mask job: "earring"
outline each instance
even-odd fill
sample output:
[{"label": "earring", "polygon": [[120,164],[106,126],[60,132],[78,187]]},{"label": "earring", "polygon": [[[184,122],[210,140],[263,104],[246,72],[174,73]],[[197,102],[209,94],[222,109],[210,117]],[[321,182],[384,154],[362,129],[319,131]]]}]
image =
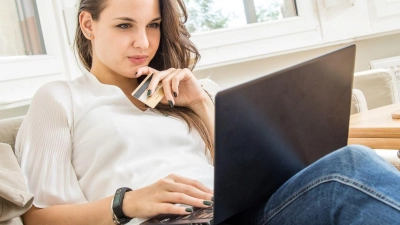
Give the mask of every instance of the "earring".
[{"label": "earring", "polygon": [[86,33],[88,37],[91,37],[92,35],[90,33]]}]

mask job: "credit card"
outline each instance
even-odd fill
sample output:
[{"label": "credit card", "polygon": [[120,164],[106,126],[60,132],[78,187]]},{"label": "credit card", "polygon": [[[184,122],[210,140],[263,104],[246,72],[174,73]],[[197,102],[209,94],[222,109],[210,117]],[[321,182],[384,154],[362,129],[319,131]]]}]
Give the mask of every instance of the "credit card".
[{"label": "credit card", "polygon": [[158,84],[154,92],[151,96],[147,96],[148,91],[148,87],[153,76],[153,74],[149,74],[151,75],[147,75],[147,76],[137,88],[133,91],[131,95],[147,105],[152,108],[154,108],[161,100],[164,96],[163,88],[161,83]]}]

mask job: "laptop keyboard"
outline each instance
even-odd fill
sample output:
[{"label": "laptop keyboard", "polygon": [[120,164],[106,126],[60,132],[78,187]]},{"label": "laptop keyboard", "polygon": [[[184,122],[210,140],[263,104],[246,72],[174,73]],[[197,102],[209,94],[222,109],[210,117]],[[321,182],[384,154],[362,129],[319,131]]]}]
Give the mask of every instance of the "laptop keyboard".
[{"label": "laptop keyboard", "polygon": [[207,208],[200,208],[189,206],[184,206],[187,207],[192,207],[194,211],[190,214],[186,215],[161,214],[146,221],[141,224],[141,225],[154,224],[175,224],[202,225],[209,225],[213,224],[213,207]]},{"label": "laptop keyboard", "polygon": [[203,219],[212,219],[213,217],[213,207],[209,207],[211,208],[195,208],[194,212],[188,215],[182,216],[178,219],[184,220],[188,220]]}]

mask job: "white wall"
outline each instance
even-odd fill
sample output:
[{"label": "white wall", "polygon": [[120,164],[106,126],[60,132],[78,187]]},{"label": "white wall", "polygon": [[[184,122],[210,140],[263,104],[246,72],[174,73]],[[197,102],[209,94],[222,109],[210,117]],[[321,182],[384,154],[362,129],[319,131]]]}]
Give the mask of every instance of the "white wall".
[{"label": "white wall", "polygon": [[396,56],[400,56],[400,33],[390,35],[343,44],[320,48],[266,58],[214,68],[196,71],[194,72],[198,78],[204,78],[209,76],[223,88],[227,88],[237,84],[251,80],[261,76],[301,62],[336,49],[355,43],[357,47],[355,71],[357,72],[370,69],[370,61],[373,60]]}]

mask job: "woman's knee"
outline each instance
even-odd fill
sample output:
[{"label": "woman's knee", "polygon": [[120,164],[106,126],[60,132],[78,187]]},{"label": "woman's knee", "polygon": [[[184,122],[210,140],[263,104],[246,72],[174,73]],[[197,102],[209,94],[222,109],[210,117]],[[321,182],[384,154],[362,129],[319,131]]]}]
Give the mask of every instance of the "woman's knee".
[{"label": "woman's knee", "polygon": [[355,161],[357,162],[361,160],[375,158],[379,156],[370,148],[366,146],[360,145],[350,145],[342,148],[332,153],[332,158],[337,158],[341,159],[345,161],[352,160],[350,161]]},{"label": "woman's knee", "polygon": [[318,165],[317,168],[322,169],[327,172],[336,173],[344,172],[351,173],[351,171],[360,170],[366,167],[370,167],[373,164],[379,164],[383,163],[381,158],[371,149],[365,146],[359,145],[350,145],[339,149],[324,157],[316,163]]}]

